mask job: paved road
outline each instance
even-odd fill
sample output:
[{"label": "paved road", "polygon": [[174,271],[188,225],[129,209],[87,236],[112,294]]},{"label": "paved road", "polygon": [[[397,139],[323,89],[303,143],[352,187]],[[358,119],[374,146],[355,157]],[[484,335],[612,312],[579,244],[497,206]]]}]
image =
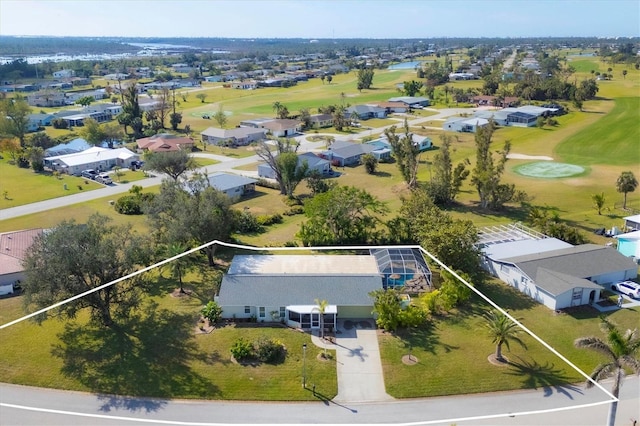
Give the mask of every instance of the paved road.
[{"label": "paved road", "polygon": [[[597,388],[587,390],[582,387],[557,387],[526,391],[369,403],[339,403],[324,401],[305,403],[270,403],[195,401],[172,401],[156,399],[137,399],[0,384],[0,425],[133,425],[142,422],[153,424],[207,425],[212,424],[299,424],[312,423],[335,424],[386,424],[487,425],[606,425],[608,404],[580,408],[544,414],[508,414],[579,406],[608,400]],[[637,376],[626,380],[621,389],[621,401],[618,408],[617,425],[631,425],[630,418],[640,418],[640,383]],[[502,417],[481,418],[498,415]]]}]

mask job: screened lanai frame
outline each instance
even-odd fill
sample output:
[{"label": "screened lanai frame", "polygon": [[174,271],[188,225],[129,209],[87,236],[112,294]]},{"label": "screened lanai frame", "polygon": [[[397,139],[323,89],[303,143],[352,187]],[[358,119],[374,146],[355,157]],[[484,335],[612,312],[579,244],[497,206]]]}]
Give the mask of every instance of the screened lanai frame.
[{"label": "screened lanai frame", "polygon": [[383,279],[383,288],[396,287],[404,287],[418,291],[425,291],[431,288],[432,273],[420,251],[416,249],[406,248],[384,248],[380,249],[371,249],[370,254],[374,256],[378,265],[378,269]]}]

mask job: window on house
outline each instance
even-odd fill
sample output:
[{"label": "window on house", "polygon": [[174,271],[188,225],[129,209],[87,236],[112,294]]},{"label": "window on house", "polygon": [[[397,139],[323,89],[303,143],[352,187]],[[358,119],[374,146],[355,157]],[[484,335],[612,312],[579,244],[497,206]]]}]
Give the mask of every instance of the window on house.
[{"label": "window on house", "polygon": [[244,313],[246,314],[250,314],[251,311],[250,306],[245,306],[244,309]]},{"label": "window on house", "polygon": [[285,307],[281,307],[279,308],[280,318],[285,318],[285,311],[286,311]]},{"label": "window on house", "polygon": [[259,307],[259,317],[264,318],[266,315],[265,307]]}]

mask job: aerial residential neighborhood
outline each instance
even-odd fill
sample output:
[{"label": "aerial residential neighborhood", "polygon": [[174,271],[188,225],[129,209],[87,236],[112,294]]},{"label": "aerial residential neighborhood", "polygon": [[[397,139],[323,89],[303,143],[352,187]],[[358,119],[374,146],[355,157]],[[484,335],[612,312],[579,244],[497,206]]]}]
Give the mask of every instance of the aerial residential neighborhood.
[{"label": "aerial residential neighborhood", "polygon": [[[498,18],[493,2],[336,2],[329,5],[315,1],[127,2],[127,12],[105,2],[34,1],[0,0],[0,358],[0,424],[54,424],[145,421],[167,424],[519,424],[635,425],[639,417],[640,229],[640,150],[640,39],[637,1],[586,2],[579,10],[564,3],[533,2],[527,15],[506,8]],[[57,16],[57,26],[45,25],[44,16]],[[389,25],[391,16],[403,16],[403,25]],[[473,19],[460,11],[479,10]]]}]

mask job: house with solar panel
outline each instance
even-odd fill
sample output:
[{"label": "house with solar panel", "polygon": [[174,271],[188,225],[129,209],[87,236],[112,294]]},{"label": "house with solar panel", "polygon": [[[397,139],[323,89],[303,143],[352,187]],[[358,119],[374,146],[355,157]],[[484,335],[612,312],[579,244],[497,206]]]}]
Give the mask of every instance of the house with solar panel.
[{"label": "house with solar panel", "polygon": [[[371,250],[369,254],[345,255],[235,255],[222,281],[219,293],[216,300],[223,310],[223,319],[253,319],[258,322],[281,322],[291,327],[305,329],[318,329],[322,323],[327,329],[335,328],[338,319],[355,319],[372,318],[373,300],[369,293],[387,287],[403,287],[418,292],[421,286],[426,290],[431,287],[431,273],[420,251],[412,249],[392,248]],[[320,312],[315,300],[326,300],[328,304],[324,313]]]}]

